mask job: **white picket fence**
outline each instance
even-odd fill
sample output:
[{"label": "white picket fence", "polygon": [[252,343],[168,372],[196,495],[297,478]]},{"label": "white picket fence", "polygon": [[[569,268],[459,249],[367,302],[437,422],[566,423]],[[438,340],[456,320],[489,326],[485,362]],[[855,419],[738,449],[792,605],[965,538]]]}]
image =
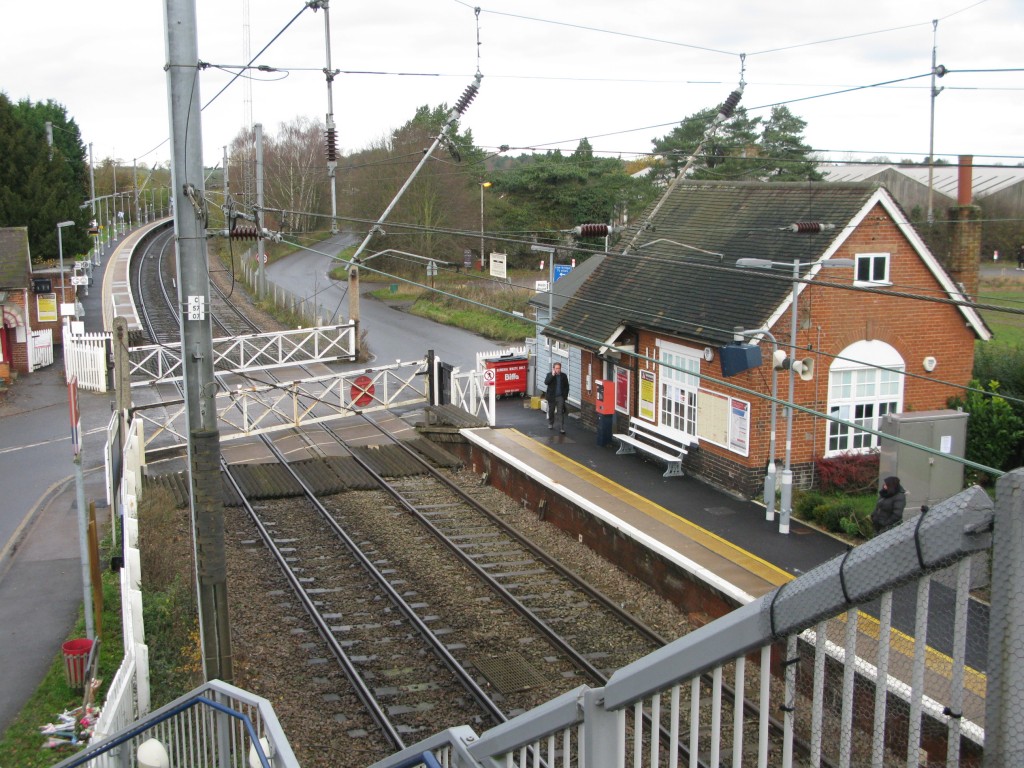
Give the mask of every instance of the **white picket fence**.
[{"label": "white picket fence", "polygon": [[30,370],[33,371],[51,365],[54,361],[52,329],[40,329],[31,332],[30,354],[31,358],[30,363]]},{"label": "white picket fence", "polygon": [[[117,500],[122,513],[124,551],[123,566],[121,570],[121,609],[123,625],[123,660],[112,680],[95,731],[94,742],[124,730],[150,711],[151,702],[148,647],[145,643],[142,606],[140,553],[137,547],[138,535],[138,505],[141,492],[144,461],[142,422],[134,419],[128,431],[123,454],[123,474]],[[113,767],[122,764],[113,754],[93,763],[99,768]],[[118,417],[115,413],[108,427],[108,442],[114,442],[115,423]]]},{"label": "white picket fence", "polygon": [[111,338],[110,333],[87,333],[79,335],[65,334],[63,345],[66,378],[70,381],[73,376],[77,376],[80,388],[101,393],[107,392],[107,351]]},{"label": "white picket fence", "polygon": [[476,353],[476,370],[481,371],[485,370],[487,361],[499,358],[524,357],[528,357],[530,353],[529,346],[519,346]]}]

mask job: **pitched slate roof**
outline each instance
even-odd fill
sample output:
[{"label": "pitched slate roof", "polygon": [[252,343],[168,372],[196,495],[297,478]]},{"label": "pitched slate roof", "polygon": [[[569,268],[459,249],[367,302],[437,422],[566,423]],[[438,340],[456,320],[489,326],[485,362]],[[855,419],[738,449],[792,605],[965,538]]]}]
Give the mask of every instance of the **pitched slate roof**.
[{"label": "pitched slate roof", "polygon": [[0,289],[20,289],[29,286],[30,257],[27,231],[27,227],[8,227],[0,229]]},{"label": "pitched slate roof", "polygon": [[604,253],[596,253],[580,263],[567,274],[558,280],[553,287],[553,291],[543,291],[535,294],[528,300],[528,304],[540,308],[546,309],[550,304],[556,314],[606,257]]},{"label": "pitched slate roof", "polygon": [[[875,203],[881,201],[896,217],[906,220],[892,198],[875,184],[719,182],[684,182],[673,189],[654,214],[647,212],[626,231],[621,241],[624,252],[610,254],[568,302],[545,333],[583,348],[596,349],[609,341],[621,325],[637,327],[716,344],[729,343],[733,327],[762,328],[780,313],[792,292],[791,271],[784,267],[775,269],[776,280],[763,269],[738,269],[735,262],[743,257],[790,263],[813,261],[835,248]],[[836,229],[815,234],[796,233],[782,230],[792,223],[809,221],[832,223]],[[931,254],[926,255],[929,267],[950,290],[956,288]],[[911,232],[912,245],[927,252],[925,245]]]}]

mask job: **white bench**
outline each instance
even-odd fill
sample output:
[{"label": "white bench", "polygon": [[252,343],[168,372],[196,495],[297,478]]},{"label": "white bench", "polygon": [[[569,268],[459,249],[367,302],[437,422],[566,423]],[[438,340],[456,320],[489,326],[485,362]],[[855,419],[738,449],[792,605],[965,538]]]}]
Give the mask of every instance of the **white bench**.
[{"label": "white bench", "polygon": [[683,475],[682,461],[687,453],[685,444],[656,431],[656,427],[631,416],[628,432],[611,435],[620,445],[617,454],[634,454],[637,450],[665,462],[667,466],[663,476],[667,477]]}]

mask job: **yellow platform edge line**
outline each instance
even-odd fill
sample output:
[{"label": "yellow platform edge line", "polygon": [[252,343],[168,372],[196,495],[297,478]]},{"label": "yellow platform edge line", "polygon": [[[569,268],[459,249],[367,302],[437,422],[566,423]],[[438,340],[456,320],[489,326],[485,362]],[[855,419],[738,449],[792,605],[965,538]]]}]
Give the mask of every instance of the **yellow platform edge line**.
[{"label": "yellow platform edge line", "polygon": [[669,510],[533,439],[515,429],[502,429],[499,433],[509,436],[520,445],[536,453],[542,453],[552,463],[571,470],[575,474],[614,495],[629,501],[636,508],[657,513],[658,521],[683,533],[707,549],[743,567],[770,584],[779,586],[792,580],[795,576],[704,528],[673,513]]},{"label": "yellow platform edge line", "polygon": [[[926,646],[926,667],[944,678],[949,678],[953,663],[953,658],[931,646]],[[987,674],[971,667],[964,663],[964,687],[979,698],[985,698],[987,689]],[[916,642],[914,638],[895,628],[890,627],[890,646],[906,657],[912,657]],[[880,619],[858,610],[858,632],[875,640],[880,638]],[[847,613],[836,618],[845,623]]]}]

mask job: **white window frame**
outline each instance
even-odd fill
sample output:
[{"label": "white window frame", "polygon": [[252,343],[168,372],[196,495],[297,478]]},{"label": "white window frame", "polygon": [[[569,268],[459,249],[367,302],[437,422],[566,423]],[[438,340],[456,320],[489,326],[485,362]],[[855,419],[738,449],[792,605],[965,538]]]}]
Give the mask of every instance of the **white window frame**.
[{"label": "white window frame", "polygon": [[[890,275],[891,261],[891,254],[886,252],[856,254],[854,278],[855,285],[891,285]],[[863,263],[868,263],[868,279],[860,279],[861,267]],[[876,267],[878,263],[882,265],[883,274],[880,279],[875,277]]]},{"label": "white window frame", "polygon": [[687,444],[698,442],[698,427],[697,423],[699,379],[700,368],[704,351],[660,340],[657,345],[659,354],[658,385],[656,396],[658,426],[669,435]]},{"label": "white window frame", "polygon": [[[829,371],[827,413],[849,422],[877,430],[883,418],[888,414],[902,412],[905,376],[905,362],[896,349],[885,342],[874,340],[856,342],[840,352]],[[879,436],[831,421],[826,421],[825,440],[825,458],[845,453],[867,453],[879,447]]]},{"label": "white window frame", "polygon": [[567,342],[561,341],[556,339],[552,340],[551,349],[551,353],[565,358],[569,358],[569,346]]}]

